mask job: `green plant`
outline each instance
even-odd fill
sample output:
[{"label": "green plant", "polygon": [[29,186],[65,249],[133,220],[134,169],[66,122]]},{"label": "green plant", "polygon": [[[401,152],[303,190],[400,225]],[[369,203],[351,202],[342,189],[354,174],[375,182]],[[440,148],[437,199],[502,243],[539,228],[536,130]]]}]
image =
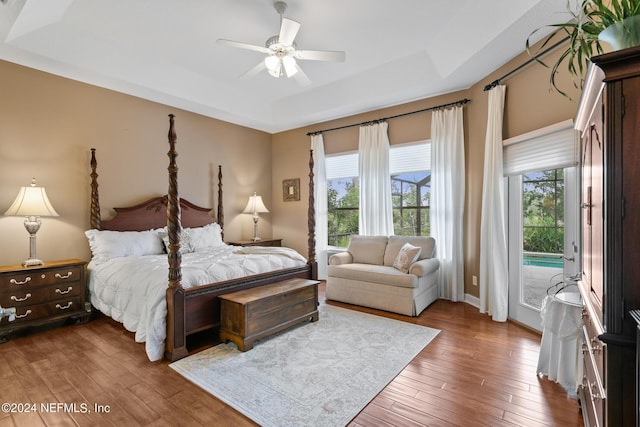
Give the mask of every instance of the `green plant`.
[{"label": "green plant", "polygon": [[[567,9],[573,18],[569,22],[550,25],[536,29],[530,34],[526,41],[526,50],[538,62],[551,69],[550,83],[554,89],[564,96],[570,97],[556,85],[556,76],[560,67],[566,62],[568,70],[573,79],[574,86],[581,89],[585,72],[591,57],[595,54],[600,54],[604,53],[598,37],[601,32],[612,25],[621,22],[626,18],[640,14],[640,0],[579,0],[577,10],[571,10],[571,0],[567,0]],[[566,33],[568,40],[568,45],[554,65],[550,67],[537,57],[538,53],[547,47],[551,41],[556,39],[558,33]],[[531,50],[531,39],[534,34],[543,29],[550,27],[557,29],[547,37],[534,54]]]}]

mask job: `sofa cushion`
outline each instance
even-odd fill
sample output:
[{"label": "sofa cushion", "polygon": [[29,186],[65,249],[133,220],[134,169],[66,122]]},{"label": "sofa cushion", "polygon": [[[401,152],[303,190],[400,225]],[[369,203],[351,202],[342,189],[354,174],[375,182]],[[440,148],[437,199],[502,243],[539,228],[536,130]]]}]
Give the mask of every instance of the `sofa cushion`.
[{"label": "sofa cushion", "polygon": [[391,286],[395,286],[411,288],[415,288],[418,283],[418,279],[415,275],[403,273],[393,267],[380,265],[358,264],[344,264],[342,265],[329,265],[327,271],[328,276],[364,282],[379,283]]},{"label": "sofa cushion", "polygon": [[402,247],[397,256],[393,264],[393,267],[404,273],[408,273],[410,265],[414,263],[418,258],[421,252],[421,247],[417,246],[414,246],[409,243],[405,243]]},{"label": "sofa cushion", "polygon": [[409,243],[412,245],[421,247],[421,251],[418,260],[432,258],[434,254],[435,244],[435,240],[433,237],[425,236],[389,236],[384,257],[384,266],[393,266],[400,250],[405,243]]},{"label": "sofa cushion", "polygon": [[369,236],[351,235],[347,249],[347,251],[352,255],[354,263],[361,263],[378,265],[382,265],[384,260],[388,237],[384,236]]}]

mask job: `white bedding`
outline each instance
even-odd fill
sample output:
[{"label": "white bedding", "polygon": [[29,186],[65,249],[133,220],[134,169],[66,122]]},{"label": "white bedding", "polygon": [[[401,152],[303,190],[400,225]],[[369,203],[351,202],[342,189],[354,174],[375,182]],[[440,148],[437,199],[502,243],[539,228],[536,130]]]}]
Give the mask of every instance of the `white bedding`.
[{"label": "white bedding", "polygon": [[[126,329],[135,333],[135,341],[145,343],[146,351],[151,362],[163,358],[166,330],[166,292],[168,280],[168,269],[167,254],[119,257],[104,261],[93,259],[88,266],[89,284],[91,303],[104,314],[123,324]],[[269,248],[263,247],[258,250],[227,245],[223,245],[209,249],[205,252],[182,253],[182,287],[187,288],[202,284],[211,283],[272,271],[306,265],[306,259],[292,249],[277,247]]]}]

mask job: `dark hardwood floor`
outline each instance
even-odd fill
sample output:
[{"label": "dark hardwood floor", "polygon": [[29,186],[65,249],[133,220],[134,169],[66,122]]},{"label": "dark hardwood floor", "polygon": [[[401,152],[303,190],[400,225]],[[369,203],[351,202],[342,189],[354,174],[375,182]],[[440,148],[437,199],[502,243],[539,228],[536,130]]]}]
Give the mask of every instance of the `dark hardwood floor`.
[{"label": "dark hardwood floor", "polygon": [[[149,363],[142,344],[134,343],[133,335],[108,318],[100,317],[86,324],[60,327],[19,336],[0,346],[0,401],[14,403],[14,410],[20,409],[23,413],[0,412],[0,426],[194,426],[242,426],[255,424],[233,409],[191,383],[169,368],[167,362]],[[351,422],[352,426],[583,426],[577,400],[568,397],[558,384],[537,377],[535,371],[538,355],[540,336],[513,323],[495,323],[470,305],[440,300],[431,305],[417,319],[366,309],[361,310],[440,329],[441,333]],[[321,299],[324,299],[324,287],[320,286]]]}]

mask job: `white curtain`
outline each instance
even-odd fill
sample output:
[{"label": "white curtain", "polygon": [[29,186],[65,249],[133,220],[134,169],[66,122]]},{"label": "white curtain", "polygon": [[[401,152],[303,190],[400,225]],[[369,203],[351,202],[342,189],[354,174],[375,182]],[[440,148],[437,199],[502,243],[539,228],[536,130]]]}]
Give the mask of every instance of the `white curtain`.
[{"label": "white curtain", "polygon": [[463,235],[463,221],[465,190],[465,171],[463,112],[463,107],[459,106],[449,110],[437,110],[432,113],[431,134],[431,184],[430,223],[431,235],[436,239],[437,257],[440,261],[440,297],[456,301],[464,301]]},{"label": "white curtain", "polygon": [[502,141],[503,113],[506,87],[499,85],[489,91],[487,131],[486,132],[482,203],[481,226],[480,257],[480,312],[491,314],[494,321],[506,321],[508,313],[508,264],[504,204],[503,152]]},{"label": "white curtain", "polygon": [[314,195],[315,223],[316,255],[318,266],[318,279],[322,280],[326,280],[327,263],[328,251],[327,253],[328,240],[327,211],[328,213],[327,198],[327,180],[325,162],[325,156],[323,138],[321,133],[316,135],[311,135],[311,148],[313,152],[314,165],[313,169],[314,179]]},{"label": "white curtain", "polygon": [[360,127],[359,140],[359,176],[360,180],[359,215],[359,235],[394,235],[392,210],[391,189],[389,162],[389,151],[388,126],[386,122]]}]

